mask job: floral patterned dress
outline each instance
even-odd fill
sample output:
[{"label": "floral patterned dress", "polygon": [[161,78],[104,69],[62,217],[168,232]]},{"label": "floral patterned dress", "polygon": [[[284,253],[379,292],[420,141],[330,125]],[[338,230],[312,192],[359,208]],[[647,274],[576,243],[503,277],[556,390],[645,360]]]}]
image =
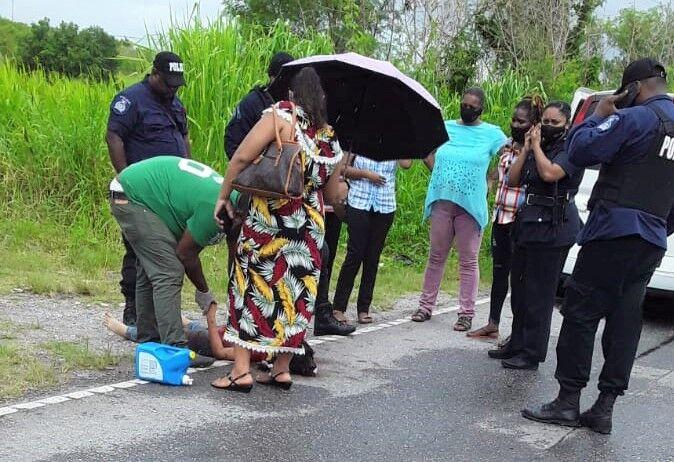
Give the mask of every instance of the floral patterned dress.
[{"label": "floral patterned dress", "polygon": [[[321,266],[321,250],[325,234],[323,197],[322,190],[343,155],[332,129],[310,127],[302,109],[297,107],[297,140],[302,148],[301,157],[305,167],[305,188],[303,197],[297,200],[275,199],[254,196],[238,239],[235,262],[231,270],[228,291],[230,308],[224,340],[251,350],[270,354],[285,353],[303,354],[302,342],[313,315]],[[279,116],[291,122],[292,106],[287,102],[281,102],[273,106]]]}]

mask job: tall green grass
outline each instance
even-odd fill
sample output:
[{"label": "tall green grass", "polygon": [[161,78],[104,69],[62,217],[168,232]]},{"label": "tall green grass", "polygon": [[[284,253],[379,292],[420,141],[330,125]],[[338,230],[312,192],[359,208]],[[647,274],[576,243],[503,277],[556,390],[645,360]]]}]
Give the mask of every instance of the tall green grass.
[{"label": "tall green grass", "polygon": [[[22,229],[31,229],[31,238],[16,245],[35,245],[42,251],[65,253],[65,264],[81,264],[116,269],[119,233],[110,215],[106,197],[108,183],[113,174],[104,140],[109,104],[115,93],[124,86],[124,82],[95,83],[36,72],[27,74],[7,60],[0,63],[0,219],[8,223],[21,223]],[[293,34],[281,23],[267,33],[256,27],[245,27],[223,20],[205,24],[197,20],[183,25],[177,25],[155,39],[137,63],[136,81],[149,69],[152,56],[158,49],[171,49],[180,54],[186,63],[188,85],[179,93],[187,108],[194,157],[223,171],[226,167],[223,145],[224,128],[238,102],[254,84],[266,82],[266,68],[272,54],[283,49],[298,57],[331,52],[334,47],[325,35],[308,33],[300,37]],[[389,239],[388,254],[406,254],[419,264],[423,262],[427,249],[427,227],[422,222],[422,211],[428,178],[425,168],[419,163],[399,176],[399,211]],[[484,119],[507,128],[514,103],[537,86],[512,74],[507,74],[483,83],[488,99]],[[436,79],[434,67],[413,68],[402,63],[401,68],[418,79],[438,98],[447,119],[458,117],[459,96],[451,93]],[[0,243],[15,242],[14,238],[5,234]],[[4,225],[4,229],[11,233],[11,226]]]}]

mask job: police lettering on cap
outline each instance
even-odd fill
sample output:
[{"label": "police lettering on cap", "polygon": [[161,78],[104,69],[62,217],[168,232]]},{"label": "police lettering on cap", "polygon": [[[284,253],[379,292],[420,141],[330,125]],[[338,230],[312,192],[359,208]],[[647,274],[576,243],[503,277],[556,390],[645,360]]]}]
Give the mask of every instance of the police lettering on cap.
[{"label": "police lettering on cap", "polygon": [[177,87],[185,85],[184,70],[184,65],[182,59],[177,54],[166,51],[162,51],[156,55],[153,64],[154,69],[162,75],[168,86]]},{"label": "police lettering on cap", "polygon": [[623,93],[628,85],[632,83],[654,77],[659,77],[666,79],[667,74],[663,65],[651,58],[644,58],[631,62],[624,70],[622,78],[621,86],[615,93],[616,95]]}]

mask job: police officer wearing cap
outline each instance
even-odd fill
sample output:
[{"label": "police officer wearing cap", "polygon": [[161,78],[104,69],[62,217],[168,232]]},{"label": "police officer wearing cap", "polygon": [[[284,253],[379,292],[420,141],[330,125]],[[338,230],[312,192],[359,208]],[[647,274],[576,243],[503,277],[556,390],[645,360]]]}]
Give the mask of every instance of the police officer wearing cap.
[{"label": "police officer wearing cap", "polygon": [[[173,52],[163,51],[155,56],[151,73],[142,81],[124,90],[115,96],[111,104],[107,128],[106,140],[113,167],[118,174],[128,166],[139,161],[160,155],[173,155],[187,158],[191,158],[191,152],[185,107],[177,96],[178,89],[185,84],[183,61]],[[136,276],[136,257],[127,240],[123,238],[126,250],[122,266],[120,286],[125,299],[123,322],[128,325],[136,325],[135,298]],[[111,191],[112,195],[121,193]]]},{"label": "police officer wearing cap", "polygon": [[[674,230],[674,105],[666,94],[666,73],[663,65],[651,59],[641,59],[630,64],[624,71],[621,88],[613,95],[605,98],[598,104],[595,113],[570,133],[567,148],[571,162],[581,167],[601,164],[600,174],[589,201],[590,216],[578,239],[582,248],[567,287],[562,313],[564,319],[557,347],[557,367],[555,375],[561,388],[556,399],[539,407],[523,409],[523,416],[531,420],[569,426],[585,426],[598,433],[611,433],[614,402],[627,388],[639,341],[642,324],[642,304],[648,282],[665,254],[668,235]],[[606,319],[602,340],[604,363],[599,379],[599,398],[589,410],[579,414],[579,398],[590,377],[594,341],[599,321]]]},{"label": "police officer wearing cap", "polygon": [[245,137],[262,116],[262,112],[276,102],[276,99],[269,93],[268,88],[280,72],[283,65],[294,60],[292,56],[285,52],[277,52],[272,58],[267,70],[268,82],[265,86],[255,86],[237,105],[233,116],[226,127],[224,140],[225,152],[228,158],[231,159],[234,153]]}]

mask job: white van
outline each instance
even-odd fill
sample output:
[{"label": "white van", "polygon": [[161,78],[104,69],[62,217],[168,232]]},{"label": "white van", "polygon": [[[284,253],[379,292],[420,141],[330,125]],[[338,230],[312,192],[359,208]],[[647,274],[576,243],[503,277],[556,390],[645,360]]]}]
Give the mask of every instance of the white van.
[{"label": "white van", "polygon": [[[665,255],[660,266],[655,272],[648,286],[649,293],[653,295],[662,295],[674,298],[674,234],[668,238],[668,250]],[[573,126],[579,124],[593,113],[598,103],[603,97],[613,94],[615,91],[595,91],[585,88],[580,88],[575,92],[571,107],[573,116],[572,121]],[[586,222],[589,214],[587,204],[598,175],[598,166],[587,168],[575,199],[582,221]],[[562,272],[563,280],[572,273],[580,248],[575,244],[569,254]],[[674,95],[669,95],[674,101]]]}]

